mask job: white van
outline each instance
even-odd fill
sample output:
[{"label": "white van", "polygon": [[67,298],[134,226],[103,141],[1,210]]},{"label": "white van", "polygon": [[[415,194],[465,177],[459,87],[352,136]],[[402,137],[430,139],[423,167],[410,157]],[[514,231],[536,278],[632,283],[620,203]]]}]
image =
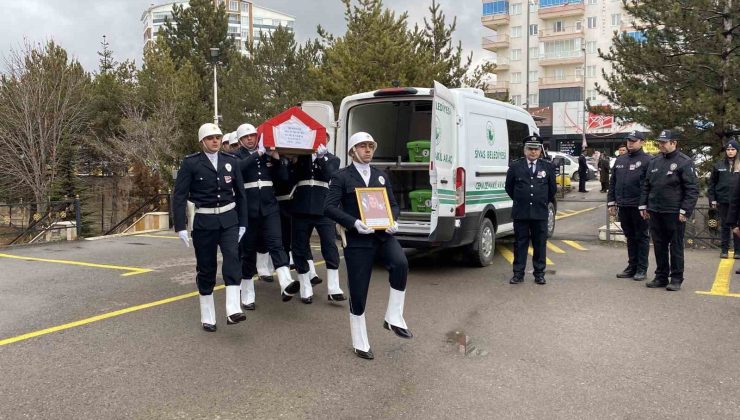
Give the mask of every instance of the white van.
[{"label": "white van", "polygon": [[[480,89],[448,89],[435,81],[435,88],[391,88],[353,95],[343,99],[336,122],[332,105],[327,102],[304,102],[301,108],[327,127],[332,138],[329,147],[342,161],[342,167],[347,164],[347,140],[354,132],[364,131],[370,133],[378,144],[372,164],[387,173],[391,180],[395,197],[401,209],[397,236],[402,246],[410,248],[449,247],[464,247],[465,254],[475,265],[484,266],[491,264],[497,237],[513,233],[511,213],[512,202],[504,190],[506,173],[510,161],[522,157],[522,138],[539,131],[531,116],[521,108],[485,97]],[[429,140],[431,148],[427,162],[411,162],[406,143],[417,140]],[[412,211],[411,192],[431,189],[426,211]],[[549,233],[554,229],[555,205],[550,205]]]}]

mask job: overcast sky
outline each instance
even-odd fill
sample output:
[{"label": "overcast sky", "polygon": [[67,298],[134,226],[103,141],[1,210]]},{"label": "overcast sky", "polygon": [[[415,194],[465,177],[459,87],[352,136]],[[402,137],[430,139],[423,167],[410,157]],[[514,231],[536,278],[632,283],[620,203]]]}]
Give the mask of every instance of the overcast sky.
[{"label": "overcast sky", "polygon": [[[80,61],[87,70],[92,71],[97,67],[97,54],[102,36],[106,35],[117,61],[133,58],[140,67],[143,42],[143,30],[140,18],[143,11],[151,4],[153,0],[0,0],[2,7],[0,18],[2,33],[0,37],[0,55],[5,57],[11,49],[18,49],[25,39],[36,42],[53,39]],[[341,0],[255,0],[254,4],[296,16],[296,37],[301,41],[316,37],[316,28],[318,23],[335,35],[342,35],[346,29]],[[480,49],[480,42],[486,31],[481,24],[481,0],[438,0],[449,20],[456,16],[458,22],[455,39],[461,41],[466,53],[473,52],[474,63],[493,58],[492,54]],[[421,22],[432,0],[385,0],[385,5],[398,12],[409,11],[410,23]],[[159,5],[166,1],[154,1]]]}]

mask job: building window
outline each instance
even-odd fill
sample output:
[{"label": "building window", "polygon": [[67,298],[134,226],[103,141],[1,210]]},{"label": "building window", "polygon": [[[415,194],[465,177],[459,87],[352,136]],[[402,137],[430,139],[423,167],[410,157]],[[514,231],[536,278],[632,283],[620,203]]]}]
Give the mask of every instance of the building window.
[{"label": "building window", "polygon": [[575,22],[575,28],[576,32],[580,32],[582,29],[582,20],[581,22],[580,20]]},{"label": "building window", "polygon": [[563,69],[554,69],[553,76],[554,80],[564,80],[565,78],[565,70]]},{"label": "building window", "polygon": [[586,42],[586,52],[589,54],[593,54],[597,52],[597,50],[596,41],[590,41]]},{"label": "building window", "polygon": [[521,49],[512,49],[511,52],[511,60],[513,61],[517,61],[521,60]]},{"label": "building window", "polygon": [[613,26],[617,26],[621,25],[621,13],[611,14],[611,25]]},{"label": "building window", "polygon": [[555,21],[553,24],[553,32],[562,32],[565,30],[565,26],[563,21]]},{"label": "building window", "polygon": [[517,84],[521,83],[521,79],[522,73],[520,72],[513,72],[511,75],[511,83],[513,84]]},{"label": "building window", "polygon": [[532,83],[537,82],[538,80],[538,71],[536,70],[532,71],[529,71],[529,82]]},{"label": "building window", "polygon": [[511,102],[513,105],[520,106],[521,104],[521,95],[512,95],[511,98]]},{"label": "building window", "polygon": [[551,59],[555,59],[575,57],[582,56],[581,45],[581,38],[576,39],[553,41],[544,43],[544,55],[539,58]]},{"label": "building window", "polygon": [[230,0],[229,5],[229,10],[232,11],[238,11],[239,9],[239,2],[234,0]]},{"label": "building window", "polygon": [[520,26],[515,26],[511,27],[511,37],[514,38],[518,38],[522,36],[522,27]]},{"label": "building window", "polygon": [[539,7],[543,8],[547,7],[551,7],[562,6],[570,4],[583,4],[584,0],[540,0],[539,3]]},{"label": "building window", "polygon": [[593,65],[590,65],[586,67],[586,76],[589,77],[596,77],[597,73],[597,66]]},{"label": "building window", "polygon": [[597,0],[588,0],[588,4],[591,5],[595,5],[597,4]]},{"label": "building window", "polygon": [[587,90],[587,100],[592,101],[596,101],[597,99],[597,91],[594,89],[591,89]]},{"label": "building window", "polygon": [[529,54],[530,60],[537,60],[539,57],[539,48],[537,47],[530,47],[529,50]]},{"label": "building window", "polygon": [[537,36],[538,34],[538,24],[530,24],[529,27],[529,35],[532,36]]},{"label": "building window", "polygon": [[483,3],[483,15],[486,16],[500,14],[509,14],[509,1],[494,1],[490,2]]},{"label": "building window", "polygon": [[589,29],[593,29],[596,28],[597,22],[597,17],[588,17],[587,20],[587,26]]},{"label": "building window", "polygon": [[510,14],[513,15],[521,15],[522,11],[522,3],[513,3],[515,4],[511,4]]},{"label": "building window", "polygon": [[646,37],[644,33],[638,31],[634,31],[632,32],[624,32],[624,35],[632,38],[636,41],[640,43],[644,42],[646,41]]},{"label": "building window", "polygon": [[530,94],[528,98],[527,103],[529,107],[534,107],[538,106],[538,95],[536,94]]}]

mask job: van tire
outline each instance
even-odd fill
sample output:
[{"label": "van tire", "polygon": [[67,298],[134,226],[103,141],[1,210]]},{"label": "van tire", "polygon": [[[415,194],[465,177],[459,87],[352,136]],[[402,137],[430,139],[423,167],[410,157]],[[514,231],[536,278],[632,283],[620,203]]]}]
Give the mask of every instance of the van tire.
[{"label": "van tire", "polygon": [[578,170],[571,175],[571,180],[575,182],[578,182],[579,180],[579,175]]},{"label": "van tire", "polygon": [[475,240],[470,244],[465,247],[464,254],[471,264],[477,267],[484,267],[490,265],[492,262],[495,251],[496,237],[496,233],[491,220],[487,218],[483,218],[476,236]]},{"label": "van tire", "polygon": [[551,201],[548,205],[548,217],[547,234],[547,238],[551,238],[554,233],[556,221],[556,207]]}]

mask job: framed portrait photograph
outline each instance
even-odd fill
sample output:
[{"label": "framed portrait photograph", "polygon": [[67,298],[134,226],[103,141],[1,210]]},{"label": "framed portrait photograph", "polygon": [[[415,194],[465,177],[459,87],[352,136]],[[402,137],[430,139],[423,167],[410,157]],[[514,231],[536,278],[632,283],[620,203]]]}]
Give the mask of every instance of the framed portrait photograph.
[{"label": "framed portrait photograph", "polygon": [[361,221],[370,228],[377,230],[384,230],[393,225],[394,221],[386,189],[382,187],[378,188],[357,188],[355,189],[361,216]]}]

